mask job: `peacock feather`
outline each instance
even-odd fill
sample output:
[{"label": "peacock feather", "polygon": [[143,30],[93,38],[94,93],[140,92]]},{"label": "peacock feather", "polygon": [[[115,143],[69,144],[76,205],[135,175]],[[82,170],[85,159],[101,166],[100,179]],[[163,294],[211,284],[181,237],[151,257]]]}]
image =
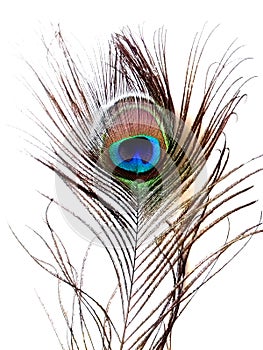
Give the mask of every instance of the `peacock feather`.
[{"label": "peacock feather", "polygon": [[[248,80],[236,75],[239,68],[247,59],[235,58],[240,48],[232,43],[219,60],[208,67],[204,79],[204,89],[195,115],[189,114],[201,62],[213,34],[197,34],[190,51],[185,77],[182,97],[174,96],[170,88],[166,58],[166,31],[160,28],[154,35],[154,48],[150,50],[142,31],[137,34],[125,27],[121,32],[113,34],[105,51],[89,62],[92,74],[87,75],[79,58],[74,57],[59,28],[55,35],[58,57],[48,48],[48,59],[52,78],[43,77],[31,66],[42,90],[33,92],[46,114],[43,118],[36,117],[35,121],[48,137],[50,145],[42,146],[43,156],[35,158],[55,173],[57,195],[51,199],[46,212],[46,220],[49,237],[40,237],[51,253],[50,261],[44,261],[36,257],[19,241],[38,264],[59,280],[59,290],[63,283],[71,287],[74,293],[72,317],[60,305],[69,331],[68,349],[75,349],[146,349],[152,350],[175,349],[172,333],[175,323],[200,287],[221,270],[234,256],[229,257],[220,265],[217,260],[236,242],[250,237],[260,231],[260,223],[246,228],[232,238],[227,234],[224,243],[193,266],[189,260],[194,245],[213,231],[216,225],[255,203],[245,201],[228,207],[236,197],[241,198],[252,186],[245,186],[245,181],[262,169],[257,169],[236,180],[231,177],[247,164],[226,171],[230,152],[222,134],[230,118],[235,115],[237,106],[246,95],[242,90]],[[55,232],[49,219],[49,209],[55,205],[59,206],[75,231],[89,241],[87,251],[94,244],[99,244],[106,254],[114,272],[112,295],[105,306],[83,286],[83,278],[88,279],[85,273],[86,255],[80,274],[77,274],[61,238],[61,233]],[[222,140],[219,152],[214,150]],[[111,303],[116,306],[113,312]]]}]

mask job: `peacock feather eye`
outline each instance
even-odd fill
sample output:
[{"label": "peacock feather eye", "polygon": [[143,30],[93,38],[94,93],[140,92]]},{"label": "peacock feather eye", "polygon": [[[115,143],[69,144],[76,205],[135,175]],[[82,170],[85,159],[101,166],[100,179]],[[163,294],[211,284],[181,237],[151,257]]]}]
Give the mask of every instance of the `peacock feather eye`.
[{"label": "peacock feather eye", "polygon": [[135,181],[140,182],[153,182],[158,179],[167,155],[169,140],[165,132],[164,114],[162,109],[156,105],[153,101],[142,97],[133,96],[129,96],[120,99],[107,109],[104,116],[104,122],[106,125],[106,131],[102,137],[103,143],[100,162],[109,171],[120,180],[128,185]]}]

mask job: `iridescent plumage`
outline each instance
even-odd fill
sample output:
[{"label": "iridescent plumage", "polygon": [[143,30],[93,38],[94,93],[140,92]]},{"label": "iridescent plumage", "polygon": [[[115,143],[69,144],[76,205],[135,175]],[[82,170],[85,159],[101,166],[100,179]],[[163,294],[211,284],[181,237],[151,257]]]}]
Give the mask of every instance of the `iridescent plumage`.
[{"label": "iridescent plumage", "polygon": [[[184,88],[179,110],[176,110],[169,83],[165,52],[165,30],[155,32],[153,53],[149,50],[141,32],[137,37],[127,28],[120,33],[113,34],[109,44],[107,57],[102,55],[95,65],[91,65],[92,77],[86,78],[81,65],[74,60],[60,31],[55,34],[62,57],[61,62],[51,55],[51,66],[56,84],[46,81],[38,72],[34,71],[49,101],[48,106],[36,95],[55,131],[45,126],[47,122],[38,117],[37,122],[49,139],[51,146],[44,149],[44,157],[37,159],[54,172],[62,185],[57,182],[57,200],[50,201],[62,207],[71,223],[75,220],[83,225],[76,229],[83,237],[104,247],[114,270],[115,291],[107,305],[101,305],[98,299],[84,290],[81,279],[77,278],[67,253],[65,263],[62,257],[66,249],[54,232],[46,214],[52,242],[49,246],[54,262],[47,264],[38,259],[34,258],[44,269],[73,288],[77,301],[80,325],[83,339],[77,340],[74,334],[74,327],[68,322],[71,334],[71,349],[77,349],[81,343],[94,349],[147,349],[152,350],[171,349],[171,333],[175,322],[200,287],[221,269],[212,270],[221,255],[237,241],[247,238],[260,231],[257,225],[245,230],[222,246],[191,268],[187,268],[189,256],[195,243],[226,218],[254,203],[254,201],[238,205],[213,218],[214,213],[234,198],[246,192],[250,187],[239,190],[235,188],[256,172],[249,173],[238,181],[233,181],[220,192],[214,192],[216,187],[230,177],[237,169],[226,172],[229,153],[225,140],[208,172],[206,165],[225,127],[239,103],[245,96],[241,89],[246,82],[243,78],[231,79],[231,75],[246,59],[232,60],[237,49],[230,45],[219,61],[208,67],[204,91],[195,116],[188,115],[200,62],[212,33],[202,42],[202,33],[195,38],[187,64]],[[100,343],[93,344],[89,326],[90,319],[95,327],[95,334],[99,335]],[[115,296],[118,302],[118,310],[111,314],[110,305]],[[121,321],[115,321],[116,313]],[[72,205],[76,199],[79,206]],[[67,201],[66,190],[70,195]]]}]

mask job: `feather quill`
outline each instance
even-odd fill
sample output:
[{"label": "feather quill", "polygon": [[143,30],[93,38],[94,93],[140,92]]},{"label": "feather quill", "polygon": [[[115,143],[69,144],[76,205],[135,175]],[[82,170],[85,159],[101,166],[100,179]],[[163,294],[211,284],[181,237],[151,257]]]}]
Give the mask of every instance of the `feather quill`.
[{"label": "feather quill", "polygon": [[[196,35],[189,55],[180,110],[176,110],[170,87],[166,59],[166,32],[162,28],[154,34],[154,50],[150,51],[141,30],[137,36],[128,27],[119,33],[113,34],[109,42],[108,56],[101,53],[100,59],[90,65],[95,76],[89,79],[84,75],[81,63],[73,57],[60,30],[56,31],[55,38],[61,55],[60,60],[49,52],[48,57],[55,83],[48,82],[30,65],[43,91],[35,96],[44,109],[47,120],[36,118],[36,122],[50,140],[50,146],[43,148],[44,156],[35,158],[56,174],[57,199],[52,198],[46,212],[46,221],[50,236],[50,240],[36,233],[51,253],[51,260],[46,262],[35,257],[16,235],[20,243],[39,265],[59,280],[59,297],[63,283],[71,287],[74,293],[72,317],[68,316],[60,299],[61,310],[69,331],[68,348],[72,349],[139,349],[152,350],[173,349],[172,332],[175,323],[199,289],[233,259],[234,254],[219,264],[219,258],[238,241],[244,240],[261,231],[261,223],[246,228],[232,239],[228,233],[224,243],[194,266],[189,265],[189,256],[194,245],[212,232],[216,225],[252,205],[254,201],[220,210],[252,188],[244,182],[262,169],[249,172],[239,180],[232,180],[232,176],[247,164],[226,172],[229,154],[225,140],[210,171],[207,164],[231,116],[235,114],[236,108],[245,95],[241,90],[248,81],[240,77],[232,79],[233,72],[247,59],[233,59],[238,49],[232,43],[218,62],[208,68],[203,96],[196,115],[190,120],[189,111],[200,63],[213,32],[204,38],[203,32]],[[105,306],[85,289],[83,283],[88,252],[94,242],[102,246],[107,254],[115,275],[113,295]],[[49,220],[49,210],[52,205],[60,206],[68,220],[80,224],[78,232],[91,242],[79,276],[59,235],[55,232]],[[44,103],[42,92],[48,96],[49,104]],[[67,207],[69,202],[78,204],[74,207]],[[117,306],[113,312],[111,306],[112,302]],[[51,120],[53,128],[46,127]],[[70,199],[65,203],[66,192]],[[221,192],[215,189],[222,186]]]}]

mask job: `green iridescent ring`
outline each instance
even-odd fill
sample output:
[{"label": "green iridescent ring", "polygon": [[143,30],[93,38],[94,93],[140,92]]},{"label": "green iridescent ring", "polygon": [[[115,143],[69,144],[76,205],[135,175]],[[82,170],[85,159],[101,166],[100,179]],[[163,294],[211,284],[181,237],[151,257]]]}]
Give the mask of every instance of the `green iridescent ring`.
[{"label": "green iridescent ring", "polygon": [[109,154],[112,161],[116,166],[126,171],[135,173],[140,174],[147,172],[153,169],[160,159],[161,152],[160,145],[159,141],[155,138],[151,136],[145,135],[137,135],[125,138],[124,138],[115,142],[110,146],[109,150]]}]

